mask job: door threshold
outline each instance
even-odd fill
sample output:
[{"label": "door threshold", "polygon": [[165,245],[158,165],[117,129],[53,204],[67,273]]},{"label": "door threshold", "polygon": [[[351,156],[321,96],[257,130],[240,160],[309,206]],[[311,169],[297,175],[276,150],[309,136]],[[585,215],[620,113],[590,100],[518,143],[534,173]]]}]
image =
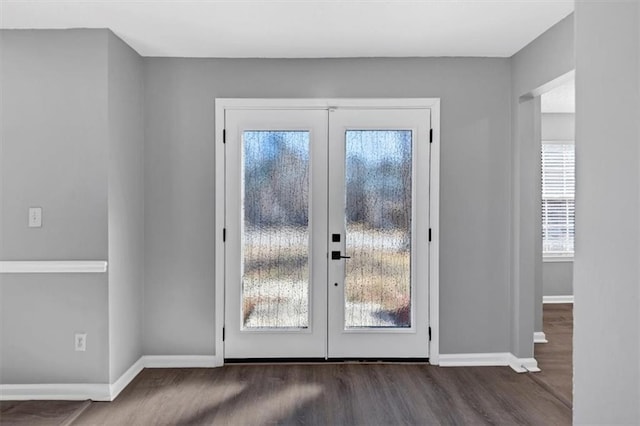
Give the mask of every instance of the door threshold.
[{"label": "door threshold", "polygon": [[224,364],[313,364],[429,364],[429,358],[367,358],[362,358],[224,358]]}]

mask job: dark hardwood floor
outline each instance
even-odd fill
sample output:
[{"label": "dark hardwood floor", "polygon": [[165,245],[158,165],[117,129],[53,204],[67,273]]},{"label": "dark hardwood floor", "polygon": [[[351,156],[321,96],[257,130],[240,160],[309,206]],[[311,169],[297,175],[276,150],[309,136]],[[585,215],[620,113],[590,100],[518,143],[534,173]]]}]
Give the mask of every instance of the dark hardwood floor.
[{"label": "dark hardwood floor", "polygon": [[0,403],[0,425],[188,425],[220,424],[235,425],[272,424],[347,425],[449,424],[474,425],[486,424],[571,425],[571,344],[572,312],[571,305],[545,305],[545,330],[549,343],[536,345],[536,356],[543,372],[533,374],[517,374],[507,367],[442,368],[421,364],[230,365],[215,369],[144,369],[112,403],[95,402],[33,401]]},{"label": "dark hardwood floor", "polygon": [[0,401],[0,425],[21,425],[30,426],[61,425],[66,426],[71,424],[92,402],[90,401]]},{"label": "dark hardwood floor", "polygon": [[326,365],[237,365],[216,369],[198,369],[146,370],[113,403],[94,403],[73,423],[80,425],[111,424],[224,424],[233,425],[278,424],[346,425],[449,424],[571,424],[571,411],[555,397],[525,375],[516,374],[508,368],[495,367],[475,368],[441,368],[425,365],[330,364]]},{"label": "dark hardwood floor", "polygon": [[542,371],[532,376],[543,385],[547,387],[570,407],[572,406],[573,365],[572,360],[573,324],[573,304],[545,304],[543,310],[543,327],[548,343],[535,345],[535,356]]}]

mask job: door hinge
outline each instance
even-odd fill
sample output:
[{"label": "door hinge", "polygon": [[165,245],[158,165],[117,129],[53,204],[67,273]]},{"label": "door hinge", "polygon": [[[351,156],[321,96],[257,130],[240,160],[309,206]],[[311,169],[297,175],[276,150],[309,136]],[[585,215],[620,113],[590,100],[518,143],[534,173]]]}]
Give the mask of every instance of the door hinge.
[{"label": "door hinge", "polygon": [[430,143],[434,142],[433,141],[433,130],[431,127],[430,132]]},{"label": "door hinge", "polygon": [[226,228],[223,228],[223,242],[226,242]]},{"label": "door hinge", "polygon": [[223,144],[227,143],[226,142],[226,129],[223,129]]},{"label": "door hinge", "polygon": [[225,327],[223,327],[222,334],[222,339],[224,343],[225,340]]},{"label": "door hinge", "polygon": [[429,228],[428,233],[428,241],[431,242],[432,240],[432,230],[433,229]]},{"label": "door hinge", "polygon": [[430,325],[428,328],[428,333],[429,341],[433,340],[432,339],[432,333]]}]

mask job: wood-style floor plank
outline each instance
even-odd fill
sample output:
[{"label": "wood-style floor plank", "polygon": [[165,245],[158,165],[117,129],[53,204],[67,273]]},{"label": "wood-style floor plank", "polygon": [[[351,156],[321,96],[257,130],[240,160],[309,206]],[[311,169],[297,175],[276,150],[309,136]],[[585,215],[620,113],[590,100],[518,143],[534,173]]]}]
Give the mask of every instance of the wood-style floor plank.
[{"label": "wood-style floor plank", "polygon": [[89,405],[92,401],[0,401],[0,425],[24,425],[33,426],[64,425],[74,421],[75,416]]},{"label": "wood-style floor plank", "polygon": [[573,340],[573,304],[545,304],[543,308],[543,327],[548,343],[535,345],[535,356],[542,371],[532,376],[542,384],[546,386],[570,407],[572,406],[573,380],[572,346]]},{"label": "wood-style floor plank", "polygon": [[441,368],[425,365],[371,364],[324,364],[320,365],[231,365],[216,369],[164,369],[144,370],[113,403],[94,402],[74,423],[80,425],[165,424],[203,425],[207,424],[234,425],[293,424],[330,425],[465,424],[488,424],[559,425],[571,423],[571,410],[555,397],[525,374],[517,374],[507,367]]}]

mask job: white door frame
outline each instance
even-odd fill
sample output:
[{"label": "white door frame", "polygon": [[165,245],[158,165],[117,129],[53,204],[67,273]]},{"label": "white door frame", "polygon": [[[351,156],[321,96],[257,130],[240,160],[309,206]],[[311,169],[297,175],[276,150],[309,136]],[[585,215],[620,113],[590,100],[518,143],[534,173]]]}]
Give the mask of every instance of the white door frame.
[{"label": "white door frame", "polygon": [[429,212],[431,235],[431,243],[429,253],[429,325],[431,329],[431,341],[429,347],[429,364],[439,365],[439,187],[440,129],[440,98],[434,98],[354,99],[356,98],[266,99],[234,98],[216,98],[215,103],[215,259],[215,273],[214,277],[215,293],[215,329],[214,336],[216,365],[222,366],[224,362],[223,330],[224,324],[224,282],[225,254],[223,236],[225,225],[225,147],[224,143],[225,109],[280,109],[357,108],[361,109],[396,108],[427,108],[431,110],[431,118],[432,138],[430,164]]}]

